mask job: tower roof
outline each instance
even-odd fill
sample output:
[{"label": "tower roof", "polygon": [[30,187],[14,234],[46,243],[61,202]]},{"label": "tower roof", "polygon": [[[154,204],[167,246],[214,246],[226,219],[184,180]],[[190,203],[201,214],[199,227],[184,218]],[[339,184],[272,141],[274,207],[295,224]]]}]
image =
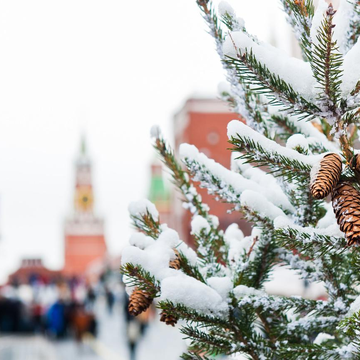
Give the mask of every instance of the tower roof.
[{"label": "tower roof", "polygon": [[85,134],[81,135],[80,150],[76,163],[77,166],[89,166],[91,163],[87,150],[88,149],[87,144],[87,142]]},{"label": "tower roof", "polygon": [[149,193],[148,197],[150,201],[154,203],[158,208],[160,210],[167,210],[169,206],[170,198],[170,194],[165,184],[162,172],[162,167],[161,163],[154,161],[151,167],[151,179]]}]

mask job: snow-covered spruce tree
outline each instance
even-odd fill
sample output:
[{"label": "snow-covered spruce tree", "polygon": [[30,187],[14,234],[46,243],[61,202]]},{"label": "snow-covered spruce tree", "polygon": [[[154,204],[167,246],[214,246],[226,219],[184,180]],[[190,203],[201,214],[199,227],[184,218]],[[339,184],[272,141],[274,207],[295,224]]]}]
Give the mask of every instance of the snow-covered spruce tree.
[{"label": "snow-covered spruce tree", "polygon": [[[175,231],[162,224],[154,205],[146,201],[132,203],[129,208],[135,226],[139,231],[130,238],[131,246],[125,249],[122,256],[122,271],[126,276],[131,295],[131,313],[136,314],[146,309],[156,297],[162,320],[171,326],[180,320],[181,331],[190,341],[188,353],[182,355],[182,359],[205,359],[218,355],[243,354],[251,359],[360,359],[360,299],[359,295],[360,267],[359,247],[360,239],[360,156],[354,146],[359,135],[360,113],[360,7],[357,1],[341,0],[338,11],[321,0],[315,10],[312,0],[281,0],[284,10],[302,50],[303,60],[293,58],[251,35],[229,5],[222,1],[216,13],[210,0],[196,0],[215,40],[230,86],[221,90],[222,95],[247,122],[233,121],[228,125],[228,137],[234,151],[231,171],[209,159],[192,145],[182,144],[179,153],[192,179],[180,165],[158,129],[153,128],[152,133],[155,147],[171,173],[175,184],[183,195],[185,205],[192,214],[192,233],[196,241],[195,252],[182,242]],[[326,301],[266,294],[264,287],[275,266],[287,265],[308,282],[321,282],[329,295]],[[223,233],[207,205],[203,203],[192,182],[198,183],[221,200],[233,204],[234,210],[244,214],[253,225],[252,235],[245,238],[234,223]]]}]

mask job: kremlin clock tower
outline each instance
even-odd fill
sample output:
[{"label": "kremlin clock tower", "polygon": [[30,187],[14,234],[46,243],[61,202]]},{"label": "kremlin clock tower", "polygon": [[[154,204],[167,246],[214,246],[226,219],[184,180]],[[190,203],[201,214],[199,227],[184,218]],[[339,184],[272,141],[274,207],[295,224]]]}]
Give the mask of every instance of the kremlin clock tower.
[{"label": "kremlin clock tower", "polygon": [[74,197],[74,210],[72,216],[65,220],[65,256],[64,273],[69,276],[75,275],[78,276],[84,275],[89,266],[103,260],[106,255],[106,244],[104,234],[104,225],[103,220],[95,216],[94,211],[94,197],[91,172],[91,163],[87,153],[85,139],[83,139],[80,153],[76,162],[76,179]]}]

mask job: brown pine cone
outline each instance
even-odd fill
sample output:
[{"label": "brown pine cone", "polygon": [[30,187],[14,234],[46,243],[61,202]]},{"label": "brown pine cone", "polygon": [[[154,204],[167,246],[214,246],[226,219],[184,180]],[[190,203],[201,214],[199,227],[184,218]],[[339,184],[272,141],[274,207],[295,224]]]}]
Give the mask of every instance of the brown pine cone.
[{"label": "brown pine cone", "polygon": [[177,249],[173,249],[173,250],[175,254],[175,258],[169,262],[169,267],[173,269],[178,270],[181,268],[180,259],[179,253]]},{"label": "brown pine cone", "polygon": [[318,199],[322,199],[329,195],[332,190],[338,182],[340,177],[342,168],[342,163],[339,154],[331,153],[324,156],[320,162],[318,171],[316,175],[311,180],[311,193],[314,198]]},{"label": "brown pine cone", "polygon": [[136,316],[148,309],[151,304],[153,300],[153,297],[147,292],[142,290],[137,287],[136,287],[130,296],[129,301],[128,310],[131,315]]},{"label": "brown pine cone", "polygon": [[178,320],[177,319],[177,318],[171,315],[166,314],[163,310],[160,315],[160,321],[166,323],[166,325],[170,325],[174,327]]},{"label": "brown pine cone", "polygon": [[346,182],[340,182],[335,188],[332,194],[332,203],[335,215],[341,231],[345,233],[348,245],[360,244],[360,194],[350,183]]},{"label": "brown pine cone", "polygon": [[358,172],[360,172],[360,158],[359,154],[356,154],[351,160],[351,165],[352,169]]}]

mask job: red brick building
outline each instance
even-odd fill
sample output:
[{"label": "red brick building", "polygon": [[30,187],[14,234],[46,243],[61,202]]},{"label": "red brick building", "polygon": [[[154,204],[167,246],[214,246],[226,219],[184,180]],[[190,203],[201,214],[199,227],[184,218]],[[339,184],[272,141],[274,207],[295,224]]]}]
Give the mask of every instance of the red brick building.
[{"label": "red brick building", "polygon": [[66,276],[77,275],[84,275],[89,266],[96,262],[100,262],[105,258],[107,250],[104,233],[104,224],[103,220],[94,214],[94,196],[91,172],[91,163],[87,153],[85,141],[83,139],[80,153],[76,162],[76,178],[74,196],[74,209],[73,213],[65,222],[65,262],[63,272]]},{"label": "red brick building", "polygon": [[16,285],[19,284],[26,284],[30,283],[34,281],[40,281],[43,283],[48,283],[56,281],[61,279],[62,277],[61,271],[56,271],[46,268],[43,264],[41,259],[33,258],[29,258],[27,259],[23,259],[20,266],[18,270],[8,276],[8,284]]},{"label": "red brick building", "polygon": [[[184,106],[180,110],[174,117],[175,150],[177,155],[180,143],[188,143],[196,146],[199,150],[212,159],[230,169],[231,151],[227,149],[230,147],[227,136],[227,124],[234,119],[239,119],[238,115],[232,112],[227,103],[217,99],[197,99],[191,98],[185,102]],[[199,189],[203,202],[210,206],[210,213],[219,217],[221,229],[224,229],[233,222],[237,222],[247,236],[250,232],[250,227],[245,221],[241,219],[238,212],[226,213],[231,207],[231,205],[216,201],[212,195],[208,195],[206,189]],[[192,243],[190,231],[191,214],[181,206],[181,199],[178,192],[172,192],[172,207],[173,227],[179,231],[182,238],[189,243]]]}]

